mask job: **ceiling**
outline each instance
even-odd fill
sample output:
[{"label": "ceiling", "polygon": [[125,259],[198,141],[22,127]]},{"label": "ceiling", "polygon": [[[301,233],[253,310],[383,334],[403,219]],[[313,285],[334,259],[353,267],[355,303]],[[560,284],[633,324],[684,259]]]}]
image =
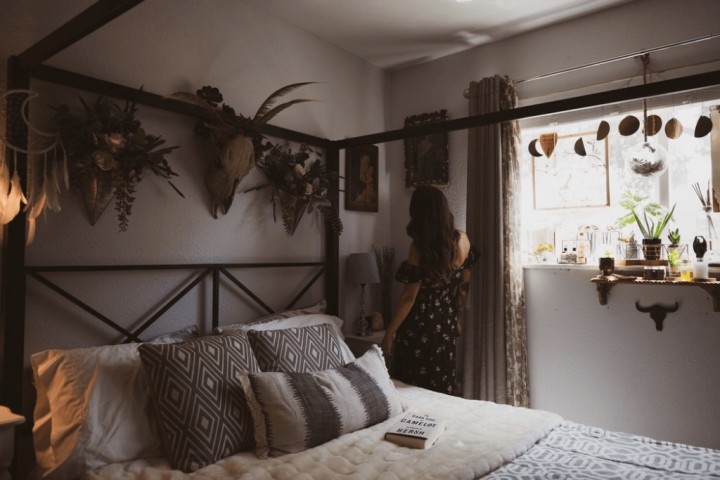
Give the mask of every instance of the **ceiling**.
[{"label": "ceiling", "polygon": [[253,5],[269,14],[307,31],[383,69],[394,70],[421,63],[477,46],[609,8],[633,0],[329,0],[252,0]]}]

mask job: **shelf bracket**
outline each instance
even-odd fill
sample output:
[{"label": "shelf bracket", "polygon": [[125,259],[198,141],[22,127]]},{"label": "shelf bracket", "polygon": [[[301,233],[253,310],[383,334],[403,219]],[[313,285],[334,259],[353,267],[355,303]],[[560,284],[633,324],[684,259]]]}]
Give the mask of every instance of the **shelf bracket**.
[{"label": "shelf bracket", "polygon": [[600,305],[607,305],[609,293],[611,288],[615,285],[614,283],[604,282],[597,282],[596,285]]},{"label": "shelf bracket", "polygon": [[679,303],[675,301],[675,305],[670,307],[659,304],[655,304],[647,307],[642,307],[637,300],[635,304],[637,310],[644,313],[650,313],[651,319],[655,322],[656,330],[661,332],[663,328],[663,322],[668,313],[676,312],[679,308]]}]

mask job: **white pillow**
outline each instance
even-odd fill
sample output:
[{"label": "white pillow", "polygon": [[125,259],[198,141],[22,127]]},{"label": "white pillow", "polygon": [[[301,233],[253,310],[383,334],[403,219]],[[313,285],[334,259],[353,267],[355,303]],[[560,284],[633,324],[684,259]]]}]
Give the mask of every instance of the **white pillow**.
[{"label": "white pillow", "polygon": [[294,316],[287,318],[281,318],[255,323],[226,325],[221,332],[225,334],[240,330],[248,331],[252,330],[257,331],[263,331],[280,330],[317,325],[328,324],[333,327],[338,337],[342,353],[343,363],[353,362],[356,358],[347,345],[344,340],[342,329],[343,320],[335,316],[324,314],[307,314]]},{"label": "white pillow", "polygon": [[[147,410],[151,408],[144,372],[141,367],[137,343],[66,350],[51,349],[34,354],[30,357],[36,389],[33,435],[38,466],[43,477],[60,478],[77,478],[88,470],[108,464],[148,457],[162,456],[154,415]],[[197,328],[191,328],[154,338],[152,343],[167,343],[197,337]]]},{"label": "white pillow", "polygon": [[228,329],[236,329],[241,326],[256,325],[263,323],[269,323],[278,320],[286,319],[302,315],[313,314],[321,314],[326,312],[326,301],[322,300],[314,305],[312,305],[305,307],[273,313],[253,320],[244,322],[215,327],[213,331],[214,334],[221,334]]}]

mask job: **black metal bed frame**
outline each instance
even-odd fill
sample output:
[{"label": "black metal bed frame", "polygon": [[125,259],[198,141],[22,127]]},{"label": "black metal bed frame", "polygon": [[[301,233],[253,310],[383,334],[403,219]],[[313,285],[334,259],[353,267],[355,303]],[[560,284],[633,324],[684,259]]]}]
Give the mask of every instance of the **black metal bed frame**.
[{"label": "black metal bed frame", "polygon": [[[282,310],[292,309],[303,296],[325,272],[325,264],[321,262],[260,262],[255,263],[160,264],[154,265],[111,265],[26,267],[27,274],[68,301],[126,337],[121,342],[141,342],[139,335],[158,320],[177,303],[209,276],[211,280],[212,299],[211,310],[211,329],[219,327],[220,294],[221,274],[265,312],[271,315],[275,311],[269,306],[254,292],[229,271],[240,269],[284,268],[295,267],[317,267],[317,270],[307,283],[301,288]],[[63,288],[43,274],[58,272],[109,272],[132,271],[163,271],[171,270],[194,271],[195,274],[191,281],[181,281],[182,289],[156,309],[154,313],[139,326],[131,331],[104,315]]]},{"label": "black metal bed frame", "polygon": [[[118,98],[134,98],[139,104],[201,118],[207,113],[200,108],[154,94],[45,65],[45,61],[139,4],[144,0],[99,0],[25,51],[9,58],[7,89],[28,89],[33,78]],[[265,126],[263,133],[325,149],[328,171],[338,172],[339,150],[355,146],[388,142],[420,135],[467,129],[503,122],[707,87],[720,84],[720,70],[706,73],[549,102],[510,110],[485,114],[333,141],[270,125]],[[179,268],[173,265],[97,267],[26,267],[25,262],[25,216],[22,211],[5,227],[2,256],[2,289],[0,327],[1,373],[0,402],[18,412],[22,406],[26,280],[29,275],[60,293],[42,273],[58,269],[108,269]],[[325,228],[325,256],[321,270],[312,282],[324,273],[324,289],[329,313],[337,313],[339,298],[339,238],[326,223]],[[217,305],[215,301],[221,273],[235,282],[224,264],[197,265],[203,270],[195,282],[212,273],[213,283],[213,322],[217,322]],[[10,143],[23,147],[28,145],[27,131],[7,130]],[[149,324],[144,324],[133,332],[101,319],[133,341]],[[26,182],[26,158],[19,154],[18,166],[22,184]],[[8,119],[20,110],[20,101],[8,99]],[[330,186],[330,199],[337,204],[340,189],[336,179]],[[75,299],[67,298],[87,311],[93,310]]]}]

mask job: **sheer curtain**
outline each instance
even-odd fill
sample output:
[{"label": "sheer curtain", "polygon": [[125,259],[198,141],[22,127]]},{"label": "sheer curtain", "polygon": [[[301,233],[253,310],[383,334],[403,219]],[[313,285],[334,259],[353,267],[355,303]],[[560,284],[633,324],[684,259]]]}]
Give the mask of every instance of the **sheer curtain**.
[{"label": "sheer curtain", "polygon": [[[480,260],[471,283],[469,297],[469,309],[466,316],[462,360],[463,390],[466,397],[482,399],[519,406],[529,406],[525,302],[519,238],[520,188],[519,163],[517,148],[519,128],[517,122],[504,123],[470,129],[468,135],[467,231],[471,241],[480,250]],[[469,115],[512,109],[517,103],[515,87],[507,77],[495,76],[471,83],[469,91]]]}]

